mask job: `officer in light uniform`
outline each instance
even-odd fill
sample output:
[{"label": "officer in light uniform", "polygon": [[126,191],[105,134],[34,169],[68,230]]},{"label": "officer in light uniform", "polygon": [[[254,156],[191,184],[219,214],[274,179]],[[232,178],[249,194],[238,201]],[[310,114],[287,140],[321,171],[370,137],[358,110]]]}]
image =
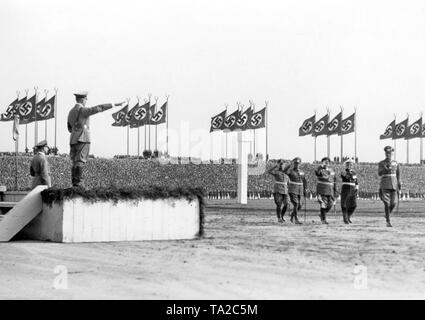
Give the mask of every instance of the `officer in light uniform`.
[{"label": "officer in light uniform", "polygon": [[396,205],[397,201],[397,193],[401,190],[401,186],[399,164],[394,160],[392,160],[394,150],[391,146],[387,146],[384,148],[386,159],[380,162],[378,166],[378,174],[381,180],[379,192],[381,200],[384,202],[386,223],[388,227],[392,227],[390,220],[390,215]]},{"label": "officer in light uniform", "polygon": [[317,179],[317,198],[320,205],[320,217],[322,224],[329,224],[326,220],[326,215],[331,209],[335,202],[336,190],[336,178],[335,173],[329,166],[330,160],[328,157],[324,157],[321,161],[321,165],[315,170],[315,172]]},{"label": "officer in light uniform", "polygon": [[352,223],[351,217],[355,210],[357,205],[358,188],[359,188],[358,184],[357,175],[354,169],[354,164],[353,160],[349,159],[344,162],[345,170],[341,174],[342,183],[341,190],[341,207],[343,215],[343,220],[345,224]]},{"label": "officer in light uniform", "polygon": [[301,209],[302,205],[301,197],[303,196],[306,197],[306,192],[307,184],[304,172],[299,169],[299,166],[301,162],[301,158],[296,157],[282,171],[287,174],[289,179],[288,183],[288,187],[289,197],[291,202],[293,206],[293,211],[291,215],[291,222],[297,224],[301,224],[298,219],[297,214],[300,209]]},{"label": "officer in light uniform", "polygon": [[287,208],[289,204],[288,193],[288,177],[283,171],[283,161],[281,158],[276,164],[266,171],[275,177],[275,181],[274,188],[274,199],[276,206],[276,211],[278,222],[284,222],[284,216],[286,212]]},{"label": "officer in light uniform", "polygon": [[88,93],[85,91],[83,92],[75,93],[76,101],[76,105],[69,111],[67,124],[70,135],[70,156],[72,163],[72,185],[76,187],[80,186],[83,173],[83,167],[87,161],[89,155],[91,139],[90,138],[90,116],[91,116],[97,113],[105,111],[115,106],[121,106],[126,102],[122,102],[115,104],[104,104],[92,107],[85,107]]},{"label": "officer in light uniform", "polygon": [[46,158],[47,146],[47,140],[42,140],[35,146],[36,152],[32,160],[30,168],[30,174],[33,178],[32,179],[32,189],[39,185],[46,185],[51,188],[51,182],[49,166]]}]

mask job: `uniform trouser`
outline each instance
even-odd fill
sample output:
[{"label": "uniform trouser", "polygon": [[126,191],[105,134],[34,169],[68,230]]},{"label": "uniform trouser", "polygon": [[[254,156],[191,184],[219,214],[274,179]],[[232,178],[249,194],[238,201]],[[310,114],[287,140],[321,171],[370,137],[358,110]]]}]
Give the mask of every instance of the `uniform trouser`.
[{"label": "uniform trouser", "polygon": [[346,215],[349,219],[351,217],[355,210],[357,205],[357,195],[356,191],[344,189],[344,185],[341,191],[341,208],[344,218]]},{"label": "uniform trouser", "polygon": [[293,210],[292,215],[293,217],[297,217],[297,215],[298,211],[302,208],[301,197],[301,195],[292,193],[289,193],[290,200],[293,206]]},{"label": "uniform trouser", "polygon": [[274,199],[276,206],[276,210],[277,218],[283,218],[284,214],[285,215],[289,202],[288,195],[279,193],[275,192],[277,193],[272,194],[274,195]]},{"label": "uniform trouser", "polygon": [[320,216],[321,220],[326,220],[326,213],[328,213],[331,209],[334,203],[334,197],[331,195],[324,195],[318,194],[317,197],[318,201],[320,205]]},{"label": "uniform trouser", "polygon": [[380,189],[379,191],[380,197],[384,204],[385,212],[385,217],[388,222],[390,218],[390,213],[392,212],[396,205],[397,197],[397,191],[393,189]]},{"label": "uniform trouser", "polygon": [[78,186],[81,184],[83,175],[83,167],[87,161],[90,149],[90,143],[78,143],[70,145],[70,156],[72,163],[72,167],[71,171],[72,175],[72,186]]}]

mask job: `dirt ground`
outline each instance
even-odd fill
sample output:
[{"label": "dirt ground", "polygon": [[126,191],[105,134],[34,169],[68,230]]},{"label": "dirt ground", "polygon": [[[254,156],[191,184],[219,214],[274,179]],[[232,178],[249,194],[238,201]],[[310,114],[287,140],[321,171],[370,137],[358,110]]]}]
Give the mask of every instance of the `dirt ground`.
[{"label": "dirt ground", "polygon": [[[232,200],[209,200],[205,212],[205,237],[198,240],[75,244],[64,244],[30,241],[16,241],[0,244],[0,299],[250,299],[425,299],[425,201],[401,202],[399,214],[393,216],[393,228],[386,228],[380,201],[361,200],[351,226],[344,225],[338,209],[337,217],[332,211],[328,219],[329,225],[320,225],[317,214],[318,204],[309,201],[306,221],[301,227],[287,222],[280,224],[276,222],[272,200],[250,200],[247,206],[239,206]],[[54,272],[65,267],[67,271],[67,289],[58,284],[59,275]],[[304,222],[303,211],[300,218]]]}]

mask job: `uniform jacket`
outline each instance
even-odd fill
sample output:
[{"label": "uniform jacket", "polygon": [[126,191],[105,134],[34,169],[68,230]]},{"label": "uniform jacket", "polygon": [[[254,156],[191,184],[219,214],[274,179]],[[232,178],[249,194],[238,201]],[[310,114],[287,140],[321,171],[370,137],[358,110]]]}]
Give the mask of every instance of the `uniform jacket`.
[{"label": "uniform jacket", "polygon": [[90,116],[95,114],[109,109],[114,106],[111,104],[105,104],[92,107],[85,107],[81,104],[77,103],[70,111],[68,115],[68,123],[67,121],[68,130],[71,134],[70,139],[70,145],[76,144],[80,142],[85,143],[90,143]]},{"label": "uniform jacket", "polygon": [[274,193],[287,194],[288,194],[288,183],[289,179],[287,175],[281,170],[279,170],[279,166],[275,165],[268,170],[266,171],[270,174],[274,176],[275,180],[274,189]]},{"label": "uniform jacket", "polygon": [[341,194],[354,194],[358,189],[358,181],[356,172],[353,170],[349,171],[345,170],[341,173],[342,185],[341,190]]},{"label": "uniform jacket", "polygon": [[288,184],[288,192],[294,194],[299,195],[303,195],[306,191],[307,187],[307,183],[306,181],[304,172],[300,170],[296,170],[289,165],[287,165],[283,170],[283,172],[287,174],[289,179]]},{"label": "uniform jacket", "polygon": [[331,196],[335,196],[336,190],[336,179],[335,172],[330,168],[325,168],[321,166],[319,166],[315,171],[315,173],[317,177],[317,193],[321,195]]},{"label": "uniform jacket", "polygon": [[378,164],[378,174],[381,178],[380,184],[380,188],[386,190],[398,190],[398,186],[401,184],[400,179],[400,172],[398,163],[394,160],[385,159]]},{"label": "uniform jacket", "polygon": [[33,178],[32,183],[32,188],[34,188],[38,185],[46,185],[51,188],[51,182],[49,166],[45,155],[41,152],[39,152],[33,157],[30,168],[30,174]]}]

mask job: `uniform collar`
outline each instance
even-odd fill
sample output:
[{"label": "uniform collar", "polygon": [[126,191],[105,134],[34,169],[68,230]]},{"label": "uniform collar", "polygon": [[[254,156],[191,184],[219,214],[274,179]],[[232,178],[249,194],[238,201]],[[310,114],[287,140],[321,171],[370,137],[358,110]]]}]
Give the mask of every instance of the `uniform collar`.
[{"label": "uniform collar", "polygon": [[40,154],[44,156],[45,156],[45,153],[41,151],[38,151],[38,154]]},{"label": "uniform collar", "polygon": [[76,103],[76,107],[78,105],[82,107],[85,107],[80,103]]}]

